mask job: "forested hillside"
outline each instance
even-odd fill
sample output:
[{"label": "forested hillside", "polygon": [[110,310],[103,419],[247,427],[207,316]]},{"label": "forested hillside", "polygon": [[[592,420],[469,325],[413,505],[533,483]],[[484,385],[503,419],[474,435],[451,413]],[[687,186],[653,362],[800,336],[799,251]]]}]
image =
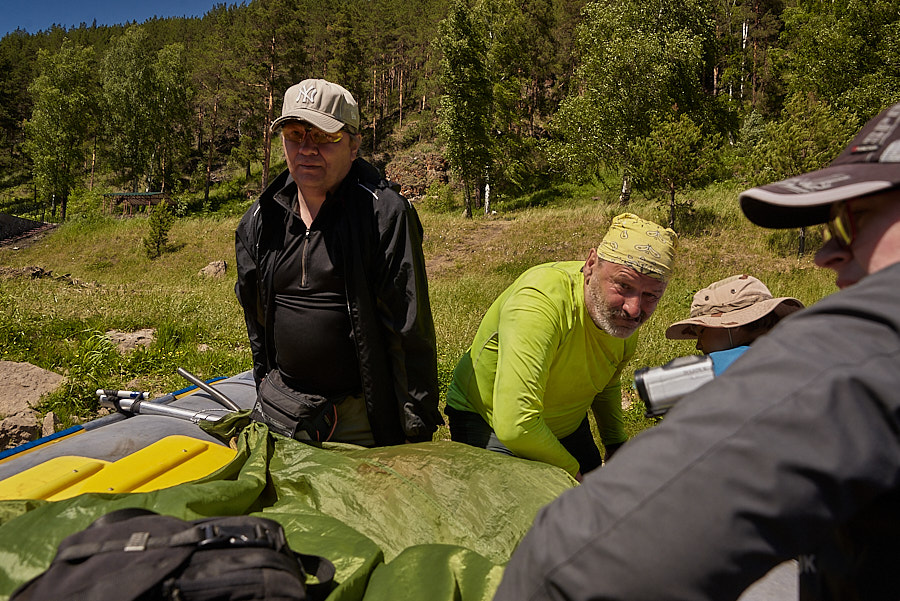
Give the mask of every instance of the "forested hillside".
[{"label": "forested hillside", "polygon": [[200,19],[160,19],[111,27],[84,24],[69,30],[56,27],[33,35],[18,30],[0,39],[0,212],[58,221],[72,213],[99,209],[103,193],[118,191],[162,191],[181,202],[181,210],[210,209],[210,185],[239,180],[229,193],[244,200],[266,185],[279,158],[267,126],[279,113],[284,89],[305,77],[323,77],[348,87],[358,99],[364,123],[364,154],[382,167],[425,151],[443,156],[452,168],[452,190],[468,212],[483,205],[488,183],[491,201],[530,193],[563,181],[588,181],[602,170],[618,173],[625,202],[632,189],[668,205],[673,222],[689,189],[717,180],[766,181],[825,165],[863,122],[900,96],[900,0],[470,0],[257,0],[239,5],[220,4]]}]

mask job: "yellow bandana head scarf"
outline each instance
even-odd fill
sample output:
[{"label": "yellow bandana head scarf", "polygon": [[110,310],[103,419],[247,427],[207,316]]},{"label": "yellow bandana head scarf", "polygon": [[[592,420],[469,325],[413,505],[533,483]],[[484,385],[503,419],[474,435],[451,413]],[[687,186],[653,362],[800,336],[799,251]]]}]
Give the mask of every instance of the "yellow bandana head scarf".
[{"label": "yellow bandana head scarf", "polygon": [[677,246],[677,234],[671,229],[662,227],[655,223],[648,221],[629,213],[623,213],[614,218],[608,231],[597,250],[598,255],[601,259],[630,267],[641,273],[664,281],[668,280],[673,266],[675,250]]}]

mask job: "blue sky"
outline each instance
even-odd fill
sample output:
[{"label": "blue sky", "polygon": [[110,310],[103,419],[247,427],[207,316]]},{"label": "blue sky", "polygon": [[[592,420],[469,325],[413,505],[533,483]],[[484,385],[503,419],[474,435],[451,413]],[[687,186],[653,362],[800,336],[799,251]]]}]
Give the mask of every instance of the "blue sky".
[{"label": "blue sky", "polygon": [[161,17],[202,16],[218,3],[234,4],[238,3],[210,0],[10,0],[0,0],[0,38],[20,27],[29,33],[33,33],[50,28],[55,23],[67,29],[78,26],[83,22],[90,26],[96,18],[97,25],[113,25],[136,21],[140,23],[157,16]]}]

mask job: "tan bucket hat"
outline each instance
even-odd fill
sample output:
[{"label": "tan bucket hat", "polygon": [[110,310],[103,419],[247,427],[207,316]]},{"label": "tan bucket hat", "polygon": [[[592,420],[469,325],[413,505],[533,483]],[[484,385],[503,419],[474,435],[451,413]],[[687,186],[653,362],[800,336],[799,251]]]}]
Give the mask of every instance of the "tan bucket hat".
[{"label": "tan bucket hat", "polygon": [[667,328],[665,334],[667,339],[694,339],[698,337],[697,327],[731,328],[749,324],[773,312],[781,318],[805,307],[802,302],[792,297],[773,297],[770,291],[759,279],[745,274],[741,274],[718,281],[699,291],[694,295],[690,310],[690,318],[674,323]]}]

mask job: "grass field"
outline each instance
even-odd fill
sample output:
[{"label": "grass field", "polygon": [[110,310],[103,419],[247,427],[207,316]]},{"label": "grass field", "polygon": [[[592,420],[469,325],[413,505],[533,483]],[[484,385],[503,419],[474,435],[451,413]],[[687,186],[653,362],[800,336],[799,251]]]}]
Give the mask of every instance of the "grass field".
[{"label": "grass field", "polygon": [[[77,417],[89,417],[96,409],[95,388],[144,389],[157,396],[186,386],[175,370],[179,365],[205,379],[249,370],[251,361],[241,312],[234,295],[233,238],[238,219],[231,210],[227,216],[185,217],[177,220],[169,235],[169,251],[152,261],[143,252],[142,239],[147,233],[147,218],[93,217],[70,221],[34,244],[0,248],[0,360],[27,362],[69,376],[66,386],[43,402],[42,410],[55,410],[65,424]],[[482,315],[494,298],[523,270],[538,263],[560,260],[582,260],[601,238],[613,216],[626,210],[663,223],[667,217],[666,209],[637,198],[626,209],[618,205],[614,191],[587,187],[561,189],[496,204],[497,214],[466,220],[459,209],[449,213],[431,209],[426,201],[417,205],[425,228],[425,250],[438,345],[439,375],[444,390],[461,353],[468,347]],[[752,225],[742,217],[736,202],[738,187],[719,185],[692,194],[692,207],[675,221],[680,238],[675,274],[653,318],[642,329],[638,353],[625,372],[627,385],[635,368],[662,364],[678,356],[696,352],[690,342],[666,340],[663,333],[668,323],[686,317],[693,292],[718,279],[745,271],[762,279],[776,296],[795,296],[808,305],[836,290],[831,273],[814,268],[811,251],[798,257],[797,231],[769,231]],[[104,334],[110,330],[131,331],[145,328],[156,329],[155,343],[123,356]],[[225,260],[229,266],[225,278],[209,278],[198,273],[214,260]],[[637,404],[628,414],[632,432],[650,426]],[[52,276],[32,278],[23,274],[23,267],[38,266]],[[807,248],[814,250],[820,241],[819,232],[807,232]],[[448,437],[445,428],[435,436]]]}]

